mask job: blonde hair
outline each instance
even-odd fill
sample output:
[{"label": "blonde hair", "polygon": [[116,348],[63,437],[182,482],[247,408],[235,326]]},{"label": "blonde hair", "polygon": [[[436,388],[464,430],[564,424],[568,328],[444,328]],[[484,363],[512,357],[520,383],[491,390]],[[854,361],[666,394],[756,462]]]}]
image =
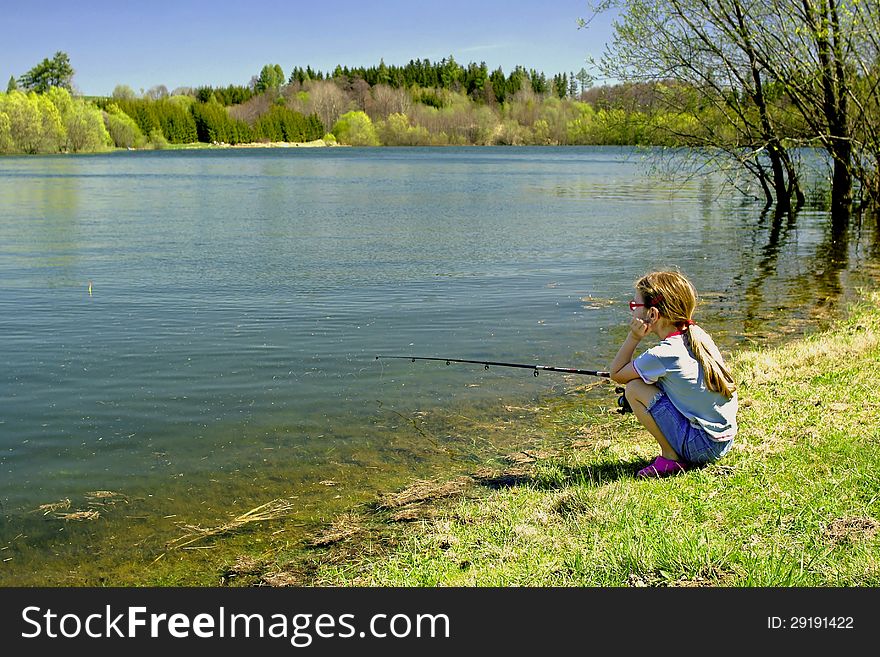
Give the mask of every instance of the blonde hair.
[{"label": "blonde hair", "polygon": [[693,315],[697,302],[696,290],[689,280],[678,271],[658,271],[647,274],[635,282],[635,287],[641,294],[647,308],[657,308],[658,312],[683,332],[689,343],[691,352],[702,368],[707,388],[730,398],[737,389],[734,379],[724,364],[713,357],[706,345],[708,334],[693,322]]}]

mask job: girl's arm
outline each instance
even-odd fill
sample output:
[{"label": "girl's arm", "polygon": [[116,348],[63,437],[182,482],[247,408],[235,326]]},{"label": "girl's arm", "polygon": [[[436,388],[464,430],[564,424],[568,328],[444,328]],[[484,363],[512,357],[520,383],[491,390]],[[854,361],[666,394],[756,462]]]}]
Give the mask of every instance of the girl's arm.
[{"label": "girl's arm", "polygon": [[645,337],[651,329],[651,325],[633,316],[630,326],[630,331],[609,368],[610,376],[613,381],[623,384],[640,377],[632,364],[633,354],[641,339]]}]

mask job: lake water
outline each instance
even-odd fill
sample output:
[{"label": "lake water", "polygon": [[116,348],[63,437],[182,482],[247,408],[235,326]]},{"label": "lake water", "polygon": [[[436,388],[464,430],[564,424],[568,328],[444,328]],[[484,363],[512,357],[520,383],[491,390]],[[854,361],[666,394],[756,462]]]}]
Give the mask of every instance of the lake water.
[{"label": "lake water", "polygon": [[[156,557],[181,523],[207,524],[280,496],[296,500],[300,526],[307,527],[410,477],[437,475],[517,444],[517,436],[498,437],[490,446],[456,432],[454,417],[503,416],[505,403],[527,403],[582,382],[550,373],[534,379],[526,370],[374,359],[376,354],[438,356],[605,369],[625,334],[633,280],[653,267],[678,266],[694,280],[704,299],[698,317],[726,350],[795,333],[876,273],[880,250],[874,226],[859,225],[835,234],[822,210],[806,208],[793,223],[760,216],[760,208],[705,177],[674,185],[649,172],[643,151],[614,148],[241,149],[0,158],[0,559],[0,583],[61,585],[98,581],[96,562],[106,571],[122,559],[134,570]],[[70,522],[61,513],[100,511],[98,522]],[[425,432],[433,420],[441,433]]]}]

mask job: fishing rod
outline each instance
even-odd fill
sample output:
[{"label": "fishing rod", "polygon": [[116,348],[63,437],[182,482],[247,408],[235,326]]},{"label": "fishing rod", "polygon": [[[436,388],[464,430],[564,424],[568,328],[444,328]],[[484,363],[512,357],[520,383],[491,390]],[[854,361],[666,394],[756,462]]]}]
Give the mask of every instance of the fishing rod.
[{"label": "fishing rod", "polygon": [[[466,363],[483,365],[487,371],[491,366],[527,369],[532,370],[535,377],[539,376],[540,371],[545,371],[610,378],[610,371],[586,370],[573,368],[492,361],[436,357],[428,357],[393,355],[377,355],[375,360],[386,359],[398,359],[414,361],[435,361],[444,362],[448,365],[452,363]],[[618,413],[633,412],[623,393],[618,399]],[[625,392],[623,388],[618,387],[615,391],[619,393]]]},{"label": "fishing rod", "polygon": [[520,368],[533,370],[534,376],[539,376],[539,371],[548,371],[582,375],[588,375],[607,378],[610,378],[610,372],[606,371],[588,370],[540,365],[514,363],[478,360],[473,360],[452,358],[430,357],[407,356],[387,355],[377,355],[375,359],[404,359],[413,362],[417,360],[428,361],[436,361],[445,362],[447,365],[451,363],[467,363],[484,365],[484,369],[488,370],[490,366],[503,367]]}]

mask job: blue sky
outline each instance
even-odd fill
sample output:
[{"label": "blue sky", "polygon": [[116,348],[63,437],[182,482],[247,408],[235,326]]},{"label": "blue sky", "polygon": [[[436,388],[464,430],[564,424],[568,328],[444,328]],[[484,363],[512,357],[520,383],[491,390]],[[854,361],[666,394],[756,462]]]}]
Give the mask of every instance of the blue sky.
[{"label": "blue sky", "polygon": [[11,3],[3,10],[3,35],[0,44],[0,79],[4,85],[13,74],[16,78],[60,49],[68,54],[75,71],[74,86],[85,95],[109,95],[117,84],[127,84],[137,92],[162,83],[170,90],[182,86],[245,84],[267,63],[280,65],[287,76],[295,65],[330,72],[336,65],[373,66],[383,59],[388,64],[405,64],[411,59],[439,60],[450,55],[462,64],[485,61],[491,70],[500,66],[507,74],[518,64],[550,75],[588,68],[587,57],[600,54],[610,32],[611,16],[599,16],[588,29],[578,29],[577,19],[589,15],[587,0],[552,0],[543,2],[516,0],[333,0],[244,1],[210,0],[67,0],[23,1]]}]

